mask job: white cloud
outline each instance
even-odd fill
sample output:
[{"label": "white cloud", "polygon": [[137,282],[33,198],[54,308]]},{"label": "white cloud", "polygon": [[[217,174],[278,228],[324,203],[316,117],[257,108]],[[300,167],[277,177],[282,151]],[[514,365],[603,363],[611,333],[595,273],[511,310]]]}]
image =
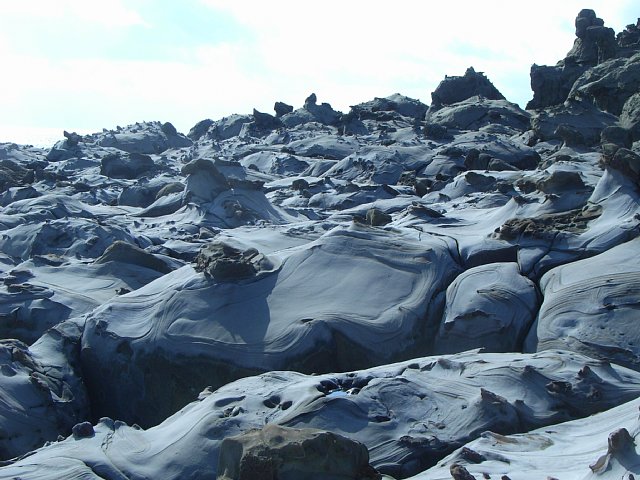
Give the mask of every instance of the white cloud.
[{"label": "white cloud", "polygon": [[27,18],[41,17],[56,21],[60,20],[86,22],[111,27],[127,27],[137,25],[145,25],[144,19],[134,10],[121,0],[102,0],[93,2],[85,0],[26,0],[22,1],[5,1],[0,4],[0,16],[17,15]]},{"label": "white cloud", "polygon": [[[260,1],[240,0],[190,0],[204,2],[216,12],[224,12],[252,32],[251,36],[190,49],[177,61],[129,61],[100,58],[54,62],[46,58],[13,54],[11,40],[0,35],[0,54],[10,74],[3,77],[3,90],[12,94],[0,96],[0,109],[11,121],[74,128],[112,126],[139,120],[168,120],[184,131],[204,117],[217,118],[234,113],[249,113],[253,107],[270,113],[276,99],[299,107],[310,92],[342,111],[362,101],[399,92],[430,103],[430,93],[445,75],[461,75],[469,65],[486,73],[508,99],[524,104],[531,96],[528,86],[530,64],[552,64],[564,56],[574,41],[573,19],[582,7],[582,0],[541,0],[524,9],[521,2],[490,0],[484,2],[455,0],[441,3],[401,0],[340,1],[330,0],[316,3],[287,0]],[[73,21],[119,27],[144,25],[144,18],[124,0],[103,0],[98,8],[88,6],[86,0],[2,2],[0,13],[31,14],[54,20],[64,17]],[[592,8],[618,31],[633,20],[619,14],[633,4],[626,0],[592,0]]]}]

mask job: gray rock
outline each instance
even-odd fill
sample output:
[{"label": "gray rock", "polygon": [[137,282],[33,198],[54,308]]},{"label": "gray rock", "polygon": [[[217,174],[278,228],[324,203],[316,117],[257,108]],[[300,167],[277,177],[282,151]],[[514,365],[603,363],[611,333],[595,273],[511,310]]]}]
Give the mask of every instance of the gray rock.
[{"label": "gray rock", "polygon": [[372,226],[384,226],[392,221],[392,216],[378,209],[373,208],[368,210],[366,214],[366,219],[368,224]]},{"label": "gray rock", "polygon": [[94,264],[104,264],[108,262],[118,262],[136,265],[163,273],[163,274],[171,272],[172,268],[164,261],[152,254],[136,246],[126,242],[118,240],[106,249],[102,256],[95,260]]},{"label": "gray rock", "polygon": [[204,136],[205,136],[210,128],[214,123],[214,121],[210,119],[206,119],[200,121],[193,126],[187,135],[187,137],[194,141],[197,141]]},{"label": "gray rock", "polygon": [[207,245],[201,249],[196,259],[196,270],[204,273],[209,277],[217,281],[224,282],[241,280],[253,277],[261,271],[272,268],[272,264],[265,256],[261,254],[255,249],[241,250],[230,245],[221,242]]},{"label": "gray rock", "polygon": [[0,191],[4,191],[12,187],[19,187],[27,185],[34,182],[35,178],[35,172],[9,159],[0,159]]},{"label": "gray rock", "polygon": [[[620,125],[629,131],[634,142],[640,140],[640,91],[628,98],[623,107],[620,116]],[[630,146],[624,145],[628,148]]]},{"label": "gray rock", "polygon": [[640,51],[630,58],[612,59],[602,63],[588,70],[577,79],[568,95],[569,99],[584,100],[591,102],[601,110],[611,113],[617,116],[621,115],[624,105],[629,98],[640,90]]},{"label": "gray rock", "polygon": [[114,131],[109,131],[99,134],[93,135],[92,138],[96,144],[105,147],[112,147],[133,154],[144,154],[148,155],[161,153],[168,149],[175,148],[187,147],[192,145],[192,140],[183,135],[178,133],[170,123],[150,122],[143,122],[130,125],[124,128],[120,128]]},{"label": "gray rock", "polygon": [[254,109],[253,114],[255,128],[259,130],[266,131],[274,130],[283,126],[282,122],[277,118],[269,114],[260,112]]},{"label": "gray rock", "polygon": [[622,148],[618,148],[613,156],[610,160],[605,156],[603,156],[603,162],[605,165],[620,171],[632,179],[636,184],[640,185],[640,155],[628,149]]},{"label": "gray rock", "polygon": [[223,440],[220,447],[217,478],[223,480],[266,480],[289,479],[330,480],[352,480],[379,479],[380,475],[369,464],[369,456],[366,446],[360,443],[330,432],[314,429],[298,429],[269,424],[261,429],[252,430],[235,437],[228,437]]},{"label": "gray rock", "polygon": [[470,66],[463,76],[447,76],[438,86],[432,94],[432,108],[440,108],[441,106],[454,104],[475,96],[480,96],[492,100],[504,100],[504,96],[500,93],[486,76],[481,72],[477,72]]},{"label": "gray rock", "polygon": [[[618,126],[610,126],[602,130],[601,135],[601,144],[614,144],[620,147],[627,148],[631,148],[633,143],[631,131],[626,128]],[[640,95],[638,98],[640,99]]]},{"label": "gray rock", "polygon": [[[566,138],[571,138],[581,134],[586,146],[592,146],[600,143],[602,129],[617,124],[617,118],[613,115],[599,110],[595,107],[588,103],[566,102],[568,103],[538,111],[532,116],[531,123],[532,129],[539,140],[546,141],[555,139],[562,140],[562,130],[566,132],[577,132],[577,134]],[[566,125],[559,131],[559,125]]]},{"label": "gray rock", "polygon": [[289,113],[293,112],[293,106],[292,106],[279,101],[274,104],[274,109],[276,113],[276,117],[279,118]]},{"label": "gray rock", "polygon": [[434,348],[437,353],[448,353],[483,347],[484,351],[503,352],[519,350],[524,339],[534,319],[538,306],[536,287],[530,280],[520,274],[517,263],[493,263],[472,268],[459,275],[447,289],[445,310],[438,334],[435,340]]},{"label": "gray rock", "polygon": [[635,326],[636,312],[636,299],[640,293],[636,279],[640,277],[640,265],[638,261],[640,249],[640,239],[635,239],[594,257],[556,267],[544,275],[541,281],[541,288],[544,298],[536,323],[525,343],[526,351],[561,348],[583,353],[590,356],[640,370],[639,352],[640,336]]},{"label": "gray rock", "polygon": [[614,57],[616,53],[616,45],[615,33],[613,29],[604,27],[604,21],[596,16],[595,11],[588,9],[584,9],[578,15],[575,20],[576,30],[576,39],[573,47],[566,57],[564,62],[573,62],[594,66]]},{"label": "gray rock", "polygon": [[516,105],[504,100],[495,100],[487,99],[481,96],[473,96],[453,104],[444,106],[438,109],[430,109],[426,116],[427,125],[441,125],[447,129],[476,130],[488,125],[501,125],[514,129],[513,133],[523,132],[529,129],[530,115]]},{"label": "gray rock", "polygon": [[584,190],[586,186],[579,172],[560,170],[556,169],[547,177],[536,182],[536,188],[540,191],[547,194],[557,194],[566,193],[571,194],[572,192]]},{"label": "gray rock", "polygon": [[407,97],[397,93],[388,97],[382,98],[377,97],[370,101],[359,104],[351,107],[351,113],[361,120],[370,120],[383,121],[395,119],[398,115],[403,117],[407,117],[413,119],[422,119],[429,107],[418,100]]},{"label": "gray rock", "polygon": [[303,108],[286,114],[281,117],[283,124],[290,128],[310,122],[317,122],[325,125],[338,126],[340,122],[342,114],[334,110],[329,103],[317,104],[317,98],[315,94],[311,94],[305,101]]},{"label": "gray rock", "polygon": [[156,164],[150,156],[142,154],[132,153],[124,154],[115,153],[104,156],[101,160],[101,164],[100,173],[110,178],[129,179],[134,179],[149,173],[156,168]]},{"label": "gray rock", "polygon": [[526,110],[537,110],[561,104],[566,100],[575,82],[589,67],[585,65],[580,65],[573,62],[564,62],[564,61],[555,66],[541,66],[533,64],[530,71],[530,83],[533,94],[532,100],[527,103]]}]

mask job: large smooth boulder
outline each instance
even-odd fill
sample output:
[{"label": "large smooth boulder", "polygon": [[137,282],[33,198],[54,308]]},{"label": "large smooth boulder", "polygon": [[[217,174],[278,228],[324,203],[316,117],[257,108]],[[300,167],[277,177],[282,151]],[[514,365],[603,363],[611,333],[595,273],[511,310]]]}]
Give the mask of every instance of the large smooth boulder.
[{"label": "large smooth boulder", "polygon": [[437,324],[442,300],[440,294],[458,270],[447,242],[430,236],[418,241],[398,237],[392,232],[355,225],[350,229],[339,228],[294,251],[264,274],[233,281],[222,281],[186,266],[141,289],[108,302],[89,315],[83,339],[82,356],[96,416],[106,415],[147,426],[156,424],[183,406],[207,385],[218,387],[232,380],[266,370],[292,369],[304,372],[342,371],[406,358],[426,349]]},{"label": "large smooth boulder", "polygon": [[637,328],[637,299],[640,294],[640,239],[636,239],[611,249],[594,257],[566,264],[552,269],[543,276],[540,285],[544,298],[535,324],[525,342],[525,351],[538,351],[558,348],[571,350],[604,360],[615,362],[640,371],[640,333]]},{"label": "large smooth boulder", "polygon": [[464,272],[447,288],[446,305],[440,329],[434,343],[434,350],[438,353],[451,353],[474,348],[482,348],[486,351],[503,352],[520,350],[522,342],[535,318],[538,302],[536,287],[533,282],[520,274],[517,263],[493,263],[472,268]]},{"label": "large smooth boulder", "polygon": [[156,167],[155,163],[151,157],[147,155],[134,153],[125,154],[114,153],[104,156],[101,160],[101,166],[100,173],[110,178],[127,179],[134,179],[148,173]]}]

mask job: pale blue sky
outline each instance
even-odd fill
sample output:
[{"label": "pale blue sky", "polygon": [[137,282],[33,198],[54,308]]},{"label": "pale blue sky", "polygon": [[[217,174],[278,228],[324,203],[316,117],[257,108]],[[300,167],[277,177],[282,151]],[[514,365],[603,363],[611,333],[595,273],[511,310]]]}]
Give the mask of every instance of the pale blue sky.
[{"label": "pale blue sky", "polygon": [[309,93],[345,112],[352,104],[398,92],[430,103],[430,93],[445,75],[461,75],[469,65],[486,74],[508,99],[523,106],[530,99],[529,70],[531,63],[554,64],[571,48],[574,37],[573,19],[581,8],[591,8],[617,31],[640,16],[637,0],[550,1],[522,2],[497,0],[433,2],[415,0],[369,1],[231,0],[19,0],[0,0],[0,57],[3,67],[0,97],[0,127],[49,127],[91,131],[144,120],[172,121],[183,132],[205,117],[215,119],[234,113],[250,113],[253,107],[271,113],[274,101],[284,101],[299,108]]}]

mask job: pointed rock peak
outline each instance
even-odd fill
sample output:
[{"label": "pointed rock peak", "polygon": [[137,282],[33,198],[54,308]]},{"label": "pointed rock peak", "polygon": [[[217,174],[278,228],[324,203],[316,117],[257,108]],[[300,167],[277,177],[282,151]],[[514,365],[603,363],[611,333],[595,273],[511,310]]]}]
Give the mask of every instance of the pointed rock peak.
[{"label": "pointed rock peak", "polygon": [[482,72],[476,72],[473,67],[469,67],[463,76],[447,76],[440,83],[436,89],[432,94],[432,106],[438,108],[445,105],[449,105],[460,102],[475,96],[480,96],[488,99],[497,100],[503,100],[505,98]]},{"label": "pointed rock peak", "polygon": [[317,102],[317,98],[315,93],[312,93],[311,95],[307,97],[304,103],[304,107],[306,108],[310,106],[315,106]]}]

